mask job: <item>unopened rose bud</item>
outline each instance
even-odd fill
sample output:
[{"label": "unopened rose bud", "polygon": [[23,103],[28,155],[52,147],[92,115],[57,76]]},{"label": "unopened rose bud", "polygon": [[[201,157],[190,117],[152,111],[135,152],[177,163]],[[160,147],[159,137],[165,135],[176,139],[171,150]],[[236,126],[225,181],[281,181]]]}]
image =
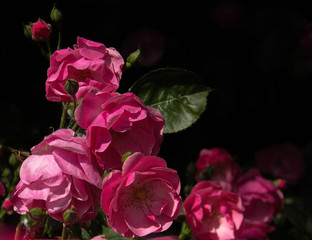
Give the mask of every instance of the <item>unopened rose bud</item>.
[{"label": "unopened rose bud", "polygon": [[46,213],[43,209],[39,208],[33,208],[29,210],[28,215],[31,220],[35,222],[38,222],[42,220],[46,217],[47,214]]},{"label": "unopened rose bud", "polygon": [[63,220],[65,224],[73,224],[78,220],[78,216],[76,212],[74,210],[70,209],[66,210],[63,214]]},{"label": "unopened rose bud", "polygon": [[62,22],[63,18],[62,14],[55,6],[55,4],[52,10],[51,9],[50,17],[52,21],[53,22],[58,23],[58,24]]},{"label": "unopened rose bud", "polygon": [[8,213],[12,213],[13,211],[13,206],[12,202],[8,199],[6,199],[3,203],[3,205],[2,206],[4,210]]},{"label": "unopened rose bud", "polygon": [[9,163],[11,166],[15,166],[18,162],[18,160],[15,153],[12,153],[9,158]]},{"label": "unopened rose bud", "polygon": [[31,25],[24,25],[23,23],[24,36],[27,38],[32,39]]},{"label": "unopened rose bud", "polygon": [[282,179],[279,179],[273,182],[273,183],[276,187],[276,188],[280,189],[284,189],[286,185],[286,181]]},{"label": "unopened rose bud", "polygon": [[7,177],[11,177],[12,172],[9,168],[5,168],[2,172],[2,177],[6,178]]},{"label": "unopened rose bud", "polygon": [[141,51],[142,50],[138,49],[137,50],[133,52],[127,57],[126,64],[126,68],[129,68],[135,64],[140,62],[141,60],[142,62],[142,58]]},{"label": "unopened rose bud", "polygon": [[65,88],[66,92],[72,96],[74,99],[75,97],[75,95],[79,89],[79,85],[77,81],[73,79],[68,79],[65,84]]},{"label": "unopened rose bud", "polygon": [[45,21],[39,19],[38,21],[32,24],[31,31],[32,35],[32,39],[36,41],[45,41],[49,38],[52,31],[51,25],[46,23]]}]

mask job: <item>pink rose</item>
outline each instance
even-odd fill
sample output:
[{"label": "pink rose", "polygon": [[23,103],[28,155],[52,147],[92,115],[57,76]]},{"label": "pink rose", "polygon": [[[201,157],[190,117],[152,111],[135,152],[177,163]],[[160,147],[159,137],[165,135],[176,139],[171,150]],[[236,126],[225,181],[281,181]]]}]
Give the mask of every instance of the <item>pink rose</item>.
[{"label": "pink rose", "polygon": [[139,98],[132,93],[128,92],[120,95],[114,95],[106,93],[95,93],[86,97],[77,108],[75,115],[77,123],[83,128],[87,129],[86,137],[88,146],[90,149],[92,159],[96,160],[102,169],[107,169],[120,168],[122,164],[121,159],[122,155],[128,152],[141,152],[146,155],[156,155],[158,154],[163,137],[164,119],[158,110],[145,106]]},{"label": "pink rose", "polygon": [[281,210],[283,206],[283,196],[282,192],[275,187],[272,183],[262,177],[257,169],[250,169],[246,174],[241,177],[238,183],[238,187],[237,192],[240,196],[242,200],[245,210],[244,217],[245,215],[244,221],[246,226],[247,227],[243,228],[241,234],[243,235],[245,234],[244,229],[250,234],[252,233],[256,235],[263,234],[270,231],[274,231],[274,228],[268,225],[273,219]]},{"label": "pink rose", "polygon": [[5,196],[5,189],[2,183],[0,181],[0,195]]},{"label": "pink rose", "polygon": [[31,150],[32,154],[23,162],[20,171],[20,181],[12,193],[10,199],[14,207],[14,210],[20,214],[24,214],[32,208],[41,208],[49,212],[49,215],[59,221],[63,222],[63,213],[68,209],[74,210],[78,216],[78,221],[88,221],[92,219],[96,216],[100,202],[100,198],[102,183],[102,178],[98,171],[91,165],[85,144],[85,138],[79,137],[74,137],[74,131],[67,129],[61,129],[44,138],[42,142],[35,146]]},{"label": "pink rose", "polygon": [[302,177],[304,170],[304,166],[303,155],[300,149],[294,145],[290,143],[285,143],[278,145],[272,145],[265,148],[259,151],[255,155],[255,159],[257,163],[258,168],[264,172],[276,178],[280,178],[285,180],[290,183],[294,184]]},{"label": "pink rose", "polygon": [[205,170],[211,167],[212,171],[212,175],[207,177],[211,178],[205,180],[212,180],[219,183],[225,191],[231,191],[235,182],[236,182],[241,173],[240,167],[233,161],[232,157],[226,150],[219,148],[213,148],[211,149],[202,149],[200,152],[199,157],[196,162],[197,172],[196,177],[197,181],[204,180],[199,178],[201,175],[205,176]]},{"label": "pink rose", "polygon": [[134,153],[125,160],[122,171],[114,170],[104,179],[101,203],[103,210],[107,216],[108,225],[115,231],[129,238],[137,236],[141,237],[151,233],[162,232],[169,228],[173,221],[179,215],[182,203],[181,198],[179,195],[180,189],[180,182],[178,174],[175,170],[168,168],[164,159],[154,156],[145,156],[140,153]]},{"label": "pink rose", "polygon": [[122,68],[124,64],[124,61],[120,54],[113,48],[108,48],[103,44],[95,42],[79,37],[77,39],[77,45],[74,45],[74,49],[68,48],[59,50],[53,53],[50,60],[50,66],[47,72],[46,89],[46,98],[51,101],[66,102],[72,102],[72,97],[66,91],[64,86],[68,79],[73,79],[77,81],[79,85],[79,89],[75,96],[77,100],[83,97],[92,87],[96,87],[101,91],[110,92],[114,91],[119,87],[119,83],[122,73]]},{"label": "pink rose", "polygon": [[194,239],[199,240],[213,239],[226,240],[234,239],[237,231],[241,226],[243,221],[243,211],[244,211],[241,200],[238,194],[225,191],[217,184],[211,181],[201,181],[195,185],[190,194],[184,201],[184,209],[186,217],[186,221],[192,230]]},{"label": "pink rose", "polygon": [[42,20],[40,20],[32,24],[31,28],[32,38],[37,41],[45,41],[49,38],[52,31],[50,24],[48,24],[44,21]]}]

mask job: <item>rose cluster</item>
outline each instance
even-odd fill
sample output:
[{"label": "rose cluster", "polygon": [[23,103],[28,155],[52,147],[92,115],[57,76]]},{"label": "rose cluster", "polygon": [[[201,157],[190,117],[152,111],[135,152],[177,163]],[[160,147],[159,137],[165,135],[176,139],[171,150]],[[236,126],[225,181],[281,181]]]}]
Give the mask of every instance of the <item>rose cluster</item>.
[{"label": "rose cluster", "polygon": [[[255,158],[258,167],[244,172],[225,148],[202,149],[196,162],[196,172],[193,179],[197,182],[191,186],[191,190],[182,203],[180,194],[181,184],[177,171],[168,167],[166,161],[158,155],[164,136],[165,119],[157,109],[147,106],[133,92],[119,93],[118,91],[124,65],[124,60],[115,48],[107,48],[104,44],[78,37],[77,42],[72,48],[56,50],[51,56],[45,86],[47,101],[62,102],[65,112],[69,112],[70,124],[63,124],[31,149],[31,154],[23,162],[20,169],[20,180],[7,201],[6,208],[21,214],[29,213],[34,209],[42,209],[51,217],[65,225],[87,222],[95,219],[102,207],[109,228],[127,238],[142,237],[167,230],[179,215],[185,215],[185,222],[191,231],[188,237],[197,240],[215,239],[230,240],[267,239],[267,234],[275,230],[271,222],[283,207],[284,198],[281,189],[283,184],[276,184],[261,174],[264,173],[283,183],[295,184],[302,176],[304,167],[300,150],[288,143],[277,146],[270,146],[256,153]],[[34,25],[34,32],[40,40],[40,33],[49,35],[43,29],[48,27],[42,23]],[[178,239],[175,235],[149,239]],[[5,189],[0,182],[0,195],[5,195]],[[106,239],[100,236],[92,239]]]},{"label": "rose cluster", "polygon": [[[179,176],[175,170],[168,168],[165,160],[157,156],[163,139],[164,119],[159,111],[146,105],[133,93],[117,93],[124,63],[123,57],[113,48],[108,48],[103,44],[78,37],[73,49],[69,48],[55,51],[50,59],[50,66],[47,72],[46,91],[47,100],[61,102],[69,104],[79,102],[78,107],[74,109],[74,117],[79,127],[79,134],[70,128],[60,128],[44,138],[42,142],[32,148],[30,156],[23,161],[20,170],[20,180],[9,198],[15,212],[24,214],[35,208],[40,208],[45,211],[53,218],[66,224],[72,224],[76,222],[86,222],[95,218],[101,205],[106,215],[109,227],[115,231],[127,237],[137,237],[166,230],[179,215],[182,205]],[[67,85],[69,80],[76,83],[75,93],[69,91]],[[131,156],[122,161],[122,156],[127,153]],[[1,184],[0,194],[4,194]],[[68,218],[69,212],[75,216]]]},{"label": "rose cluster", "polygon": [[[255,159],[257,164],[257,168],[251,168],[247,172],[243,173],[239,166],[234,161],[231,155],[223,148],[202,149],[196,162],[196,179],[198,182],[184,201],[184,210],[186,214],[186,220],[192,231],[194,239],[202,240],[207,239],[237,239],[241,240],[256,239],[267,239],[267,233],[274,231],[275,228],[270,224],[275,216],[282,211],[284,199],[281,182],[292,184],[296,182],[303,175],[303,161],[301,151],[294,145],[286,142],[285,144],[269,146],[259,151],[255,155]],[[261,171],[275,179],[279,179],[278,184],[275,184],[267,178],[261,175]]]}]

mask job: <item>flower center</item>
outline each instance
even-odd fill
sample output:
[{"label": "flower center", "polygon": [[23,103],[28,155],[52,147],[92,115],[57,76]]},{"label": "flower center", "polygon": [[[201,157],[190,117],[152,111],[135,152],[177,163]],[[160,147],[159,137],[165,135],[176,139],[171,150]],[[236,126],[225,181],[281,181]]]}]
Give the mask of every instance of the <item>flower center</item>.
[{"label": "flower center", "polygon": [[135,193],[136,198],[139,200],[145,200],[147,196],[146,195],[145,188],[144,190],[140,190]]},{"label": "flower center", "polygon": [[139,187],[137,186],[133,188],[127,199],[123,204],[124,208],[131,206],[135,208],[143,208],[145,204],[149,204],[152,201],[154,193],[153,188],[154,187],[146,187],[145,184],[144,185]]},{"label": "flower center", "polygon": [[78,70],[76,75],[74,79],[79,82],[84,82],[86,78],[92,78],[92,73],[89,68],[85,68],[87,69],[79,70]]}]

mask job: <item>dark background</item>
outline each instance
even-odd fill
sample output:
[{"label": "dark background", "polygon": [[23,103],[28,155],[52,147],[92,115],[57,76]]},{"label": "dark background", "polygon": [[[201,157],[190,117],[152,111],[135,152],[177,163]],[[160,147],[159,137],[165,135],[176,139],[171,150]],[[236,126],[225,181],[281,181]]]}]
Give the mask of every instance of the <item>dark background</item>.
[{"label": "dark background", "polygon": [[[158,31],[164,38],[164,53],[159,61],[150,67],[138,66],[124,73],[120,85],[120,90],[126,90],[136,79],[153,69],[160,67],[178,67],[190,70],[198,74],[208,86],[216,89],[209,95],[207,108],[201,119],[190,128],[176,134],[166,135],[159,155],[165,157],[170,166],[182,171],[188,161],[195,161],[202,148],[222,147],[226,149],[242,163],[252,162],[254,152],[268,145],[290,142],[304,148],[311,140],[312,58],[300,42],[306,34],[306,27],[312,20],[312,14],[307,1],[240,1],[182,1],[105,0],[101,1],[67,2],[58,1],[57,6],[63,13],[64,19],[62,48],[72,47],[78,36],[102,43],[109,47],[114,47],[122,53],[122,47],[129,33],[139,28],[144,27]],[[22,23],[36,22],[39,16],[48,23],[53,1],[42,1],[41,5],[35,2],[27,1],[16,4],[12,3],[1,11],[1,31],[0,141],[12,147],[26,150],[38,143],[51,131],[50,127],[57,128],[61,113],[61,104],[46,101],[44,88],[49,62],[45,60],[34,42],[24,37]],[[230,9],[228,14],[224,13],[217,20],[214,16],[215,8],[221,4],[230,4],[234,2],[241,11],[238,15]]]}]

